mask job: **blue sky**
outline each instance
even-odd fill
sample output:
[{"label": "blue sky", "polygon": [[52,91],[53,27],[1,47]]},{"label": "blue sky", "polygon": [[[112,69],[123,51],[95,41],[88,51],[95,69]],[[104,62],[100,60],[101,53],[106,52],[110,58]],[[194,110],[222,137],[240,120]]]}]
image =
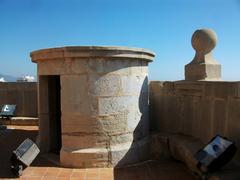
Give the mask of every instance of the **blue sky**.
[{"label": "blue sky", "polygon": [[78,45],[99,45],[122,46],[139,47],[149,49],[156,53],[155,61],[149,65],[149,76],[150,80],[179,80],[184,79],[184,65],[191,61],[195,53],[191,46],[191,35],[196,29],[203,28],[210,28],[215,30],[218,36],[218,41],[217,46],[214,50],[214,56],[222,66],[222,75],[224,80],[240,80],[240,0],[129,0],[25,0],[0,0],[0,73],[17,76],[25,74],[36,75],[37,70],[36,65],[30,61],[29,53],[34,50],[59,46]]}]

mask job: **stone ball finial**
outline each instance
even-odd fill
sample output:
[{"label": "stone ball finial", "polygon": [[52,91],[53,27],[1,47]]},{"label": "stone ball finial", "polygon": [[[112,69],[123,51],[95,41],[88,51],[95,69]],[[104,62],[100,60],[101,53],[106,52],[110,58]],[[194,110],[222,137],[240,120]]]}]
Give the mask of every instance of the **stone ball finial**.
[{"label": "stone ball finial", "polygon": [[192,61],[185,66],[185,80],[212,80],[216,81],[217,80],[221,80],[221,65],[214,59],[212,51],[216,45],[217,41],[217,36],[215,32],[213,30],[209,29],[200,29],[198,30],[197,30],[193,33],[191,41],[192,45],[196,52],[194,57]]},{"label": "stone ball finial", "polygon": [[193,33],[191,41],[193,48],[197,51],[195,52],[200,52],[206,54],[212,51],[216,45],[217,40],[217,36],[215,32],[213,30],[209,29],[201,29],[197,30]]}]

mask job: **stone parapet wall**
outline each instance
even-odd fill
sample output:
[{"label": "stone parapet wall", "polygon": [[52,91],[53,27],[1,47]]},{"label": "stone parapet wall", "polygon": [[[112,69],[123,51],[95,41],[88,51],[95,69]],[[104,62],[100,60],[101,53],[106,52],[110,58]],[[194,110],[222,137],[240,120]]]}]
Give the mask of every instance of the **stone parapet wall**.
[{"label": "stone parapet wall", "polygon": [[16,110],[16,116],[25,117],[37,117],[37,83],[35,82],[11,82],[7,83],[3,82],[5,83],[0,83],[0,106],[2,107],[3,104],[15,104],[17,105]]},{"label": "stone parapet wall", "polygon": [[[152,81],[150,84],[150,110],[151,116],[150,121],[150,126],[151,130],[156,131],[172,133],[181,133],[199,138],[203,143],[207,143],[212,137],[218,134],[228,137],[236,142],[237,145],[240,149],[240,86],[240,82],[227,82],[187,81],[166,82]],[[240,160],[240,154],[238,154],[236,159]]]}]

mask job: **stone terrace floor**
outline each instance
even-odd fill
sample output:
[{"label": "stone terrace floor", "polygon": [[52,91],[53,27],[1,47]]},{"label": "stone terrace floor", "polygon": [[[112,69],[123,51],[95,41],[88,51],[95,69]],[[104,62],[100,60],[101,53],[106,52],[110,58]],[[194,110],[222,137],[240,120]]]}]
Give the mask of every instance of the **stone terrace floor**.
[{"label": "stone terrace floor", "polygon": [[[25,169],[22,176],[18,179],[28,180],[63,180],[67,179],[76,180],[138,180],[176,180],[180,179],[185,180],[193,180],[195,179],[190,173],[185,166],[181,163],[173,160],[169,161],[150,161],[139,164],[138,165],[120,168],[102,168],[80,169],[62,168],[57,166],[46,159],[40,156],[31,164],[31,166]],[[9,169],[10,165],[9,160],[11,156],[12,151],[18,147],[18,146],[24,139],[29,138],[35,140],[37,134],[38,128],[37,126],[8,126],[8,130],[0,130],[0,179],[17,179],[13,177]]]}]

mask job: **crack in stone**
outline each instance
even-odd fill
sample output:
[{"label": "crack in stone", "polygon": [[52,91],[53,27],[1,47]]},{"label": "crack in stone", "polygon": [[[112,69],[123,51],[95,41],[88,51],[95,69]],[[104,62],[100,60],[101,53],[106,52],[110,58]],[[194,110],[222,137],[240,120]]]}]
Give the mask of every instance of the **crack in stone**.
[{"label": "crack in stone", "polygon": [[108,152],[108,167],[111,167],[112,165],[112,156],[111,145],[110,141],[111,143],[111,136],[109,134],[105,134],[109,137],[109,140],[106,145],[106,148]]}]

